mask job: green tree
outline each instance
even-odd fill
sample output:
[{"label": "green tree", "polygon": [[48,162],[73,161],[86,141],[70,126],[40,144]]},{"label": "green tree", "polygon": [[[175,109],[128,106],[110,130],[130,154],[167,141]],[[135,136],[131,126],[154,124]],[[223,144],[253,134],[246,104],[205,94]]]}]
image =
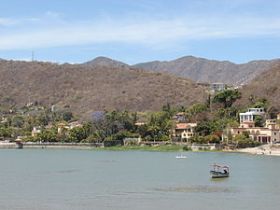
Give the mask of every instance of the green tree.
[{"label": "green tree", "polygon": [[24,118],[21,116],[14,116],[12,119],[12,123],[11,121],[12,126],[19,128],[22,128],[24,124]]},{"label": "green tree", "polygon": [[260,98],[258,99],[257,99],[253,105],[254,108],[263,108],[267,109],[268,108],[268,104],[269,104],[267,99],[265,98]]},{"label": "green tree", "polygon": [[155,124],[150,124],[148,128],[149,133],[150,132],[154,142],[156,141],[159,130],[159,126]]},{"label": "green tree", "polygon": [[73,117],[73,113],[69,111],[65,111],[67,112],[63,112],[62,117],[64,121],[69,122]]},{"label": "green tree", "polygon": [[256,128],[257,127],[263,127],[264,121],[263,117],[259,116],[256,116],[254,120]]},{"label": "green tree", "polygon": [[175,112],[176,111],[172,109],[170,104],[168,103],[162,107],[162,111],[166,113],[170,119],[174,114]]},{"label": "green tree", "polygon": [[195,127],[195,132],[202,136],[206,136],[211,134],[213,129],[213,125],[209,122],[211,121],[203,121],[198,123],[196,129]]},{"label": "green tree", "polygon": [[44,142],[57,142],[56,133],[52,130],[43,130],[41,133],[40,132],[36,138],[37,142],[39,139],[39,141]]},{"label": "green tree", "polygon": [[11,128],[1,127],[0,128],[0,137],[11,137],[12,135],[12,129]]},{"label": "green tree", "polygon": [[37,117],[37,121],[38,125],[43,126],[49,125],[48,124],[50,119],[48,115],[45,113],[39,113],[41,114]]},{"label": "green tree", "polygon": [[207,110],[207,105],[198,103],[193,105],[187,109],[187,118],[188,118],[193,121],[197,121],[197,115],[201,113],[202,113]]},{"label": "green tree", "polygon": [[76,127],[72,129],[69,132],[68,140],[71,142],[80,142],[85,139],[89,136],[88,133],[84,127]]},{"label": "green tree", "polygon": [[216,95],[215,96],[213,100],[214,103],[222,103],[224,106],[224,108],[228,108],[232,106],[232,105],[237,99],[241,98],[241,94],[238,90],[234,90],[228,89],[221,92],[220,92]]}]

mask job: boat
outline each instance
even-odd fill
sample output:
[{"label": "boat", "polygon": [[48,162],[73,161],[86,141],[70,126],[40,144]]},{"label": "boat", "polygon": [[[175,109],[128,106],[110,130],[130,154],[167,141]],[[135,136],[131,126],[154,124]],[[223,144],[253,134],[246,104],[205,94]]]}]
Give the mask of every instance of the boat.
[{"label": "boat", "polygon": [[176,159],[183,159],[187,158],[185,155],[181,154],[179,155],[178,156],[177,154]]},{"label": "boat", "polygon": [[213,178],[224,178],[229,177],[229,167],[224,165],[213,164],[212,167],[213,167],[211,171],[210,169],[210,173],[212,177]]}]

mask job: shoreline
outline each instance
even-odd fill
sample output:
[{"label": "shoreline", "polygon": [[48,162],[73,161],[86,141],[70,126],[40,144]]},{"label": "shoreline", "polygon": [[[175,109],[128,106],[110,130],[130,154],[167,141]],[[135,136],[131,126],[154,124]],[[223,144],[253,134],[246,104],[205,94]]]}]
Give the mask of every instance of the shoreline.
[{"label": "shoreline", "polygon": [[233,150],[223,150],[213,149],[209,150],[205,149],[199,150],[190,149],[185,149],[185,145],[172,144],[151,146],[145,145],[118,146],[106,147],[100,145],[85,143],[23,143],[21,148],[20,148],[18,144],[14,142],[10,143],[6,142],[0,142],[0,149],[71,149],[85,150],[108,151],[140,151],[163,152],[186,152],[190,151],[195,152],[215,152],[238,153],[244,153],[254,155],[278,156],[280,156],[280,145],[264,145],[257,147],[249,148],[245,148]]},{"label": "shoreline", "polygon": [[[102,144],[79,143],[26,143],[6,142],[0,142],[0,149],[83,149],[87,150],[106,151],[129,151],[133,150],[146,151],[172,152],[185,151],[199,151],[196,149],[190,149],[190,145],[189,147],[185,144],[155,144],[157,145],[149,144],[133,145],[129,145],[123,146],[125,145],[109,146],[107,147]],[[200,151],[212,151],[214,150],[210,150],[204,149]]]},{"label": "shoreline", "polygon": [[78,144],[72,143],[26,143],[18,144],[14,142],[10,142],[12,143],[0,143],[0,149],[89,149],[97,148],[97,146],[93,144],[81,143],[76,143]]},{"label": "shoreline", "polygon": [[258,147],[249,148],[239,149],[235,152],[244,153],[255,155],[259,155],[274,156],[280,156],[280,145],[273,145],[265,144],[267,145],[262,145]]}]

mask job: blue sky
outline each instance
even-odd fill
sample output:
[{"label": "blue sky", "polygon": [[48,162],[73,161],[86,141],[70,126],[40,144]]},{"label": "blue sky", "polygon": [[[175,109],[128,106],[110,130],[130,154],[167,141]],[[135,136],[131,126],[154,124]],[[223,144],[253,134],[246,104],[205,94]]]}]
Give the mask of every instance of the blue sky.
[{"label": "blue sky", "polygon": [[49,0],[42,1],[33,0],[11,0],[0,2],[0,58],[23,60],[30,60],[33,50],[35,54],[35,59],[45,61],[78,63],[87,61],[99,56],[107,56],[131,64],[154,60],[170,60],[184,56],[189,55],[219,60],[229,60],[237,63],[241,63],[257,59],[268,59],[279,58],[280,34],[280,1],[276,0],[159,0]]}]

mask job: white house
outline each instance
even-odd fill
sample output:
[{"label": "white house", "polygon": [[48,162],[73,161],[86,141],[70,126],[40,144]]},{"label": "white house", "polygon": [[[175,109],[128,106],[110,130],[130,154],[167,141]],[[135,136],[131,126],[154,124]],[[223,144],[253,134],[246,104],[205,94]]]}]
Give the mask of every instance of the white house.
[{"label": "white house", "polygon": [[255,116],[262,116],[262,118],[265,114],[264,108],[249,108],[247,112],[243,113],[240,113],[239,115],[240,119],[240,123],[241,127],[245,127],[244,128],[248,127],[252,127],[254,122]]},{"label": "white house", "polygon": [[32,137],[34,137],[41,133],[42,132],[42,128],[39,126],[35,126],[37,127],[33,127],[31,134]]},{"label": "white house", "polygon": [[211,84],[210,85],[210,89],[212,92],[216,92],[223,91],[226,89],[226,84],[222,83],[213,83]]}]

